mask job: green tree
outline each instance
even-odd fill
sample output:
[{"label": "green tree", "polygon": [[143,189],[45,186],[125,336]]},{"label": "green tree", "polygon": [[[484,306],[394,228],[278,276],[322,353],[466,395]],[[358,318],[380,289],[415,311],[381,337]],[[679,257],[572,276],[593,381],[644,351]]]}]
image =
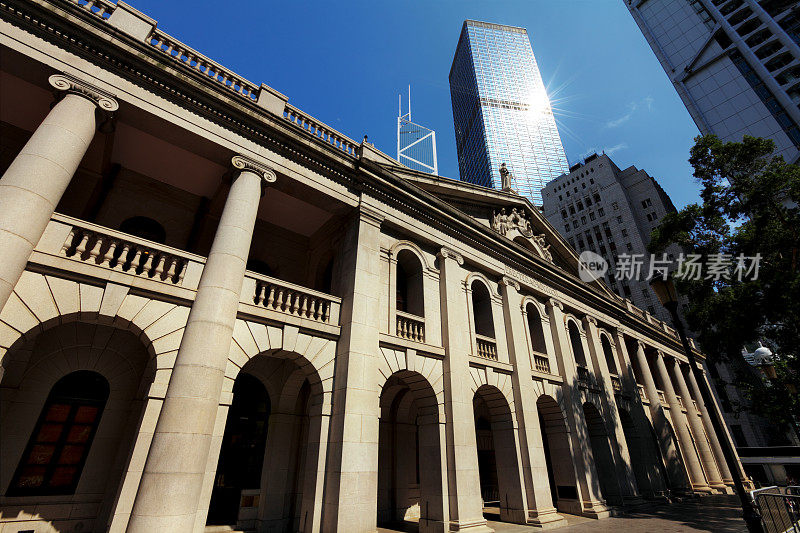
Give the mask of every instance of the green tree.
[{"label": "green tree", "polygon": [[[800,384],[800,227],[800,166],[786,163],[782,157],[773,155],[774,142],[746,136],[741,143],[723,143],[714,135],[696,137],[689,161],[694,169],[694,176],[701,187],[701,203],[692,204],[663,218],[662,223],[651,235],[650,252],[662,252],[671,242],[680,245],[687,254],[702,254],[705,261],[711,254],[727,254],[735,267],[738,256],[752,257],[760,255],[758,275],[739,276],[732,267],[729,278],[712,279],[703,271],[703,279],[676,279],[678,289],[688,297],[690,304],[684,314],[690,328],[697,333],[697,340],[710,361],[729,361],[736,370],[736,384],[751,399],[751,409],[784,427],[796,427],[800,416],[800,398],[797,389]],[[741,348],[762,339],[778,357],[775,363],[775,377],[768,382],[757,378],[741,358]]]}]

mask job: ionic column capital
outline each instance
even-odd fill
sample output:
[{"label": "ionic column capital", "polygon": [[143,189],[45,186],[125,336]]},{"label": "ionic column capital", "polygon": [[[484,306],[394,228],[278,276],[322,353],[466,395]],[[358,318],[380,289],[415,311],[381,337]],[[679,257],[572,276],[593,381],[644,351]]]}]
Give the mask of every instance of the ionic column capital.
[{"label": "ionic column capital", "polygon": [[64,73],[51,75],[48,80],[50,84],[55,90],[57,98],[61,98],[67,94],[74,94],[87,99],[95,103],[100,110],[107,113],[112,113],[118,110],[119,104],[115,96],[97,87],[70,75]]},{"label": "ionic column capital", "polygon": [[548,311],[552,310],[553,308],[557,308],[561,311],[563,312],[564,310],[564,306],[562,302],[554,298],[553,298],[548,299],[546,306],[547,304]]},{"label": "ionic column capital", "polygon": [[440,258],[448,259],[452,259],[456,261],[460,266],[464,264],[463,256],[459,253],[451,249],[444,247],[442,247],[437,255]]},{"label": "ionic column capital", "polygon": [[596,327],[598,324],[597,320],[594,316],[587,315],[583,318],[586,323]]},{"label": "ionic column capital", "polygon": [[515,288],[519,293],[520,290],[520,286],[519,282],[512,278],[508,276],[503,276],[500,281],[500,285],[511,287]]}]

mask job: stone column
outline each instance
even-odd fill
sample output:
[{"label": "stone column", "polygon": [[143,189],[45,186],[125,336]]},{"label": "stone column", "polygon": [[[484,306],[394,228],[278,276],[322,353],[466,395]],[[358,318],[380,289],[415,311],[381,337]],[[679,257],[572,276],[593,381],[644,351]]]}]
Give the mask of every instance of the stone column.
[{"label": "stone column", "polygon": [[676,358],[673,359],[672,371],[678,390],[681,394],[682,399],[687,411],[687,417],[707,480],[710,487],[724,492],[726,487],[721,478],[716,462],[706,439],[702,421],[699,416],[683,374],[680,361]]},{"label": "stone column", "polygon": [[219,402],[257,212],[264,182],[275,182],[276,176],[270,169],[242,156],[235,156],[231,162],[238,172],[231,186],[185,328],[133,508],[128,528],[129,533],[149,533],[155,531],[192,531],[197,510]]},{"label": "stone column", "polygon": [[653,439],[655,435],[641,399],[630,356],[627,349],[624,333],[621,328],[616,328],[614,332],[614,339],[617,351],[617,363],[620,368],[620,375],[623,391],[630,399],[630,417],[634,427],[635,435],[630,436],[636,439],[634,443],[628,442],[628,435],[625,436],[632,462],[639,458],[640,465],[633,465],[640,468],[648,486],[642,486],[641,480],[637,477],[637,482],[639,493],[652,497],[662,494],[668,487],[665,470],[657,442]]},{"label": "stone column", "polygon": [[537,406],[537,399],[531,374],[531,365],[524,321],[518,282],[505,276],[501,281],[503,292],[503,311],[510,363],[515,367],[512,376],[512,385],[520,451],[522,478],[524,486],[524,503],[528,523],[541,527],[559,527],[567,523],[557,512],[552,501]]},{"label": "stone column", "polygon": [[632,467],[631,460],[618,411],[612,382],[602,345],[596,319],[592,317],[585,317],[584,326],[587,332],[587,342],[596,380],[602,390],[600,396],[606,415],[605,424],[608,433],[610,449],[612,450],[620,493],[623,502],[638,499],[636,484]]},{"label": "stone column", "polygon": [[347,230],[341,253],[341,334],[338,342],[334,371],[333,394],[321,531],[375,531],[377,522],[379,412],[379,391],[376,377],[378,373],[376,359],[380,355],[379,340],[380,311],[378,305],[381,291],[380,264],[380,228],[383,221],[382,215],[364,203],[363,197],[357,213]]},{"label": "stone column", "polygon": [[641,371],[646,393],[648,398],[653,427],[656,432],[668,475],[670,488],[686,489],[690,485],[686,471],[681,464],[677,446],[668,427],[668,421],[659,400],[658,391],[649,366],[643,343],[638,341],[636,353],[636,359]]},{"label": "stone column", "polygon": [[556,357],[560,374],[563,378],[562,393],[565,413],[569,430],[569,440],[571,445],[573,466],[576,474],[577,487],[581,501],[581,514],[597,518],[606,518],[611,514],[601,495],[598,476],[593,462],[590,457],[589,434],[583,411],[583,399],[578,380],[576,362],[572,353],[572,346],[566,326],[563,305],[560,301],[551,298],[547,306]]},{"label": "stone column", "polygon": [[469,370],[470,328],[464,328],[464,322],[468,320],[467,299],[462,287],[465,274],[462,268],[463,260],[462,255],[443,247],[438,255],[440,272],[440,294],[443,344],[447,354],[443,362],[446,429],[446,450],[448,478],[449,518],[449,530],[454,531],[468,530],[477,532],[490,531],[483,516],[479,477],[473,401],[470,385],[472,381]]},{"label": "stone column", "polygon": [[92,141],[97,127],[96,110],[112,112],[118,109],[118,103],[110,94],[68,75],[56,74],[48,78],[60,98],[13,161],[0,180],[0,291],[0,310],[2,310],[24,270],[32,252],[42,235],[52,215]]},{"label": "stone column", "polygon": [[713,492],[707,482],[688,427],[686,418],[682,410],[682,406],[678,400],[661,351],[657,351],[655,359],[657,371],[663,387],[663,391],[671,410],[670,414],[673,422],[673,427],[679,441],[693,490],[700,492]]},{"label": "stone column", "polygon": [[[722,482],[729,488],[734,486],[731,472],[725,459],[719,439],[713,427],[708,410],[710,408],[703,401],[699,386],[691,369],[688,373],[689,384],[700,410],[702,420],[709,438],[714,455],[722,478]],[[715,407],[711,406],[712,410]]]}]

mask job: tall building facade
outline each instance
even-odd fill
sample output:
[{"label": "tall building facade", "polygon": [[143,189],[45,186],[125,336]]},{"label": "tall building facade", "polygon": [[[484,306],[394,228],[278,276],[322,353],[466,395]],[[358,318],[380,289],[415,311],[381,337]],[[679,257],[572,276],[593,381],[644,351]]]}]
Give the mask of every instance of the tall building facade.
[{"label": "tall building facade", "polygon": [[800,11],[797,2],[784,0],[624,0],[627,6],[701,132],[715,134],[725,141],[740,141],[744,135],[770,138],[776,143],[777,151],[789,162],[796,162],[800,153]]},{"label": "tall building facade", "polygon": [[499,189],[503,187],[499,167],[505,162],[513,178],[510,185],[519,194],[528,198],[536,205],[541,205],[541,190],[548,181],[568,170],[568,165],[546,90],[533,53],[527,32],[524,28],[467,20],[463,26],[449,75],[460,176],[462,181]]},{"label": "tall building facade", "polygon": [[[665,214],[676,209],[660,184],[645,171],[632,166],[622,170],[606,155],[593,154],[580,163],[572,166],[569,172],[548,183],[543,191],[545,217],[579,253],[585,250],[590,250],[604,257],[610,266],[604,279],[618,295],[631,301],[633,305],[667,322],[671,321],[669,314],[660,304],[646,279],[650,268],[650,255],[647,251],[651,231],[657,227]],[[640,269],[642,274],[638,279],[616,279],[614,268],[621,254],[640,255],[643,259]],[[674,246],[667,250],[667,259],[676,259],[681,250]]]},{"label": "tall building facade", "polygon": [[706,434],[715,404],[704,403],[675,330],[636,311],[600,283],[581,283],[576,255],[524,197],[414,171],[364,142],[358,143],[295,106],[269,85],[253,83],[163,31],[154,20],[126,3],[6,0],[0,20],[0,353],[0,532],[204,532],[207,525],[226,531],[374,532],[378,524],[417,521],[421,532],[488,531],[482,501],[496,500],[501,521],[548,527],[565,524],[561,512],[599,518],[664,492],[731,492],[732,478],[719,448],[727,435]]}]

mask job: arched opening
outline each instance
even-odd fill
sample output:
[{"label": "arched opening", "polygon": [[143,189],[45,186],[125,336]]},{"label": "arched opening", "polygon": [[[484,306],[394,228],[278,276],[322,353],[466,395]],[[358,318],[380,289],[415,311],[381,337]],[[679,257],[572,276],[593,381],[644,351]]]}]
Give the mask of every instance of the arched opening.
[{"label": "arched opening", "polygon": [[73,372],[62,378],[53,386],[26,447],[7,493],[10,496],[41,495],[60,495],[73,494],[79,480],[109,394],[109,385],[106,379],[96,372],[83,370]]},{"label": "arched opening", "polygon": [[633,471],[638,489],[644,495],[652,497],[664,491],[665,486],[663,482],[665,475],[660,452],[651,427],[644,435],[637,430],[630,413],[624,409],[619,409],[619,415],[630,458]]},{"label": "arched opening", "polygon": [[383,526],[405,528],[413,528],[415,522],[420,532],[433,531],[440,527],[444,517],[443,480],[440,433],[439,407],[435,393],[425,378],[416,372],[400,371],[389,377],[382,389],[380,399],[377,523]]},{"label": "arched opening", "polygon": [[522,488],[520,482],[516,443],[510,407],[503,393],[494,386],[482,385],[476,392],[473,399],[481,496],[483,500],[485,517],[490,520],[499,520],[508,522],[527,523],[521,500]]},{"label": "arched opening", "polygon": [[601,344],[609,372],[618,376],[619,372],[615,359],[613,350],[610,342],[606,334],[600,334]]},{"label": "arched opening", "polygon": [[333,283],[334,257],[333,252],[328,252],[319,263],[317,267],[317,271],[314,286],[315,290],[329,294],[333,294]]},{"label": "arched opening", "polygon": [[495,338],[492,310],[492,303],[489,290],[484,283],[478,280],[474,280],[471,285],[472,297],[472,307],[476,334],[493,339]]},{"label": "arched opening", "polygon": [[573,320],[568,320],[568,331],[573,354],[577,366],[585,369],[587,365],[582,343],[579,329],[577,325]]},{"label": "arched opening", "polygon": [[526,307],[526,314],[532,349],[535,352],[541,354],[546,354],[547,352],[544,334],[542,327],[541,317],[537,308],[533,303],[528,303]]},{"label": "arched opening", "polygon": [[405,313],[409,313],[418,317],[424,317],[424,303],[423,274],[422,265],[419,259],[414,253],[407,249],[402,249],[397,256],[396,287],[396,310]]},{"label": "arched opening", "polygon": [[271,404],[266,389],[259,379],[245,372],[240,372],[235,381],[233,389],[233,400],[229,409],[212,492],[207,523],[213,525],[224,525],[237,523],[243,490],[257,490],[260,486]]},{"label": "arched opening", "polygon": [[578,491],[568,433],[568,429],[564,415],[557,401],[550,396],[544,395],[537,400],[537,405],[548,477],[553,505],[560,511],[576,514],[581,513],[581,505],[578,498]]},{"label": "arched opening", "polygon": [[[138,444],[137,434],[155,430],[143,417],[148,401],[147,394],[155,374],[155,359],[151,359],[145,346],[133,332],[109,326],[75,321],[61,316],[62,323],[38,334],[29,332],[12,346],[3,358],[3,372],[0,387],[0,484],[7,496],[14,496],[14,512],[7,508],[8,501],[0,502],[0,529],[6,517],[13,518],[20,530],[39,530],[47,522],[62,519],[65,515],[81,513],[74,527],[90,529],[93,524],[107,524],[116,512],[118,498],[132,498],[135,494],[126,491],[126,476],[130,475],[129,461]],[[49,501],[59,504],[57,509],[42,505]]]},{"label": "arched opening", "polygon": [[233,399],[227,415],[206,524],[229,527],[233,530],[284,531],[312,530],[318,524],[321,495],[318,477],[324,470],[324,440],[327,436],[322,434],[323,389],[315,367],[298,354],[279,351],[275,354],[262,353],[249,360],[242,368],[232,385]]},{"label": "arched opening", "polygon": [[601,415],[596,407],[590,401],[583,404],[583,409],[590,440],[590,455],[594,462],[601,494],[608,502],[614,505],[622,505],[622,496],[617,478],[615,464],[611,449],[608,432]]},{"label": "arched opening", "polygon": [[162,244],[166,243],[166,229],[158,222],[151,218],[143,216],[134,216],[123,221],[120,225],[120,231],[132,235],[148,240]]}]

